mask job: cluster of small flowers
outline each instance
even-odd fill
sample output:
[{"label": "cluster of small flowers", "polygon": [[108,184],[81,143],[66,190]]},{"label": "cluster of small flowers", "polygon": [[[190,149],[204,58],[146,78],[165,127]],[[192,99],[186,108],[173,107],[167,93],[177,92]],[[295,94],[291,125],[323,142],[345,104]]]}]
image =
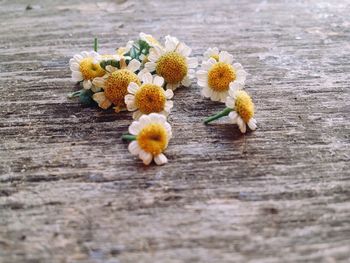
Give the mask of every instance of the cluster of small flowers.
[{"label": "cluster of small flowers", "polygon": [[[171,126],[166,120],[173,107],[174,90],[181,86],[190,87],[191,80],[195,75],[195,69],[198,65],[197,58],[190,57],[191,48],[173,36],[166,36],[163,45],[152,36],[141,32],[137,41],[129,41],[125,47],[118,48],[115,54],[97,54],[97,40],[95,39],[95,51],[78,53],[69,61],[73,81],[77,82],[82,86],[81,90],[69,94],[69,98],[78,97],[83,104],[90,104],[96,103],[100,108],[105,109],[112,107],[117,112],[124,110],[133,112],[132,116],[134,120],[129,127],[129,134],[124,134],[122,138],[131,142],[128,148],[132,155],[138,155],[145,165],[151,164],[153,159],[156,164],[161,165],[169,162],[163,152],[167,147],[172,134]],[[229,115],[232,121],[237,124],[242,132],[246,132],[246,123],[253,131],[256,127],[256,122],[254,118],[254,106],[248,94],[242,90],[247,74],[239,63],[232,64],[233,56],[224,51],[219,52],[217,48],[209,49],[205,52],[201,70],[197,71],[198,85],[203,87],[202,95],[216,101],[226,102],[227,108],[215,115],[208,118],[203,122],[208,123],[223,116]]]}]

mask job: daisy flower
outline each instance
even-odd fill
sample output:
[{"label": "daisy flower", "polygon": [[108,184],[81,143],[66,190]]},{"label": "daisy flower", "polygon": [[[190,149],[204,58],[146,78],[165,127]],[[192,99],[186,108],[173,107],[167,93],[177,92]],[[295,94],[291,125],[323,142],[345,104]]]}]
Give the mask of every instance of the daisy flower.
[{"label": "daisy flower", "polygon": [[226,51],[222,51],[218,53],[216,48],[208,49],[205,54],[206,57],[210,56],[208,60],[203,61],[201,70],[197,71],[198,85],[203,87],[202,92],[201,92],[204,97],[209,98],[214,101],[218,101],[225,102],[228,92],[230,85],[243,86],[245,82],[247,74],[243,68],[241,64],[237,63],[232,64],[233,60],[233,56]]},{"label": "daisy flower", "polygon": [[74,56],[69,62],[70,68],[72,72],[72,80],[76,82],[83,82],[84,89],[90,89],[94,92],[98,90],[92,85],[92,80],[97,77],[101,77],[105,74],[105,70],[99,65],[100,55],[94,51],[90,52],[83,51],[79,54],[74,55]]},{"label": "daisy flower", "polygon": [[177,38],[169,36],[165,36],[165,47],[164,49],[158,46],[153,46],[150,50],[148,57],[149,62],[145,63],[145,67],[151,72],[156,72],[159,76],[163,77],[166,83],[166,89],[174,90],[181,85],[188,87],[191,83],[190,79],[194,76],[194,71],[193,69],[197,67],[198,63],[196,58],[190,58],[191,49],[186,45],[178,40]]},{"label": "daisy flower", "polygon": [[229,95],[226,100],[226,104],[227,108],[226,108],[220,112],[205,119],[204,123],[207,124],[212,121],[216,120],[224,116],[228,116],[233,124],[237,124],[241,132],[245,134],[247,127],[246,129],[247,124],[251,130],[255,130],[257,127],[257,122],[254,118],[254,104],[251,98],[247,92],[241,89],[241,87],[231,85],[229,91]]},{"label": "daisy flower", "polygon": [[172,136],[171,125],[166,121],[166,117],[163,115],[155,113],[150,114],[141,116],[138,121],[133,121],[129,128],[129,134],[122,137],[124,139],[133,141],[129,144],[128,148],[131,154],[138,155],[145,165],[149,165],[153,159],[157,165],[161,165],[168,162],[167,158],[162,152],[167,148],[169,140]]},{"label": "daisy flower", "polygon": [[136,82],[131,82],[128,87],[129,94],[125,96],[125,103],[129,111],[134,111],[133,115],[133,119],[138,120],[143,114],[158,113],[162,114],[167,117],[173,106],[173,101],[169,100],[173,97],[173,91],[169,89],[165,91],[162,87],[164,80],[162,77],[156,75],[152,77],[151,73],[147,72],[146,73],[140,72],[139,76],[142,80],[142,84],[140,87]]},{"label": "daisy flower", "polygon": [[229,91],[229,95],[226,100],[226,106],[233,110],[228,115],[232,122],[232,123],[237,124],[241,132],[244,133],[246,132],[246,126],[248,125],[251,130],[255,130],[257,127],[257,122],[254,118],[254,104],[251,98],[248,93],[242,90],[237,87],[230,87]]},{"label": "daisy flower", "polygon": [[125,59],[121,59],[119,63],[119,68],[114,67],[109,65],[105,67],[107,72],[103,77],[97,77],[92,81],[95,86],[103,89],[103,91],[95,93],[92,98],[96,101],[101,108],[106,109],[110,107],[113,103],[116,113],[123,109],[125,109],[125,105],[124,98],[127,93],[127,89],[130,83],[133,82],[139,85],[141,84],[139,79],[135,72],[139,70],[141,63],[134,59],[130,61],[127,66]]}]

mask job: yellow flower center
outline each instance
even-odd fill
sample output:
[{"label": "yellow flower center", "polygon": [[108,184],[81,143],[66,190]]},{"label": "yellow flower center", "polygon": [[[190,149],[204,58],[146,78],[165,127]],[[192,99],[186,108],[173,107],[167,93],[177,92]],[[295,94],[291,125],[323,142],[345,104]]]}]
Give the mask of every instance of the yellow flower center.
[{"label": "yellow flower center", "polygon": [[157,155],[164,151],[166,149],[168,142],[168,136],[166,130],[163,125],[156,123],[152,123],[143,128],[137,136],[137,141],[141,149],[152,154],[153,155]]},{"label": "yellow flower center", "polygon": [[235,110],[244,121],[246,123],[248,123],[250,119],[254,116],[254,103],[253,103],[251,98],[248,94],[248,93],[242,90],[238,90],[237,93],[235,103]]},{"label": "yellow flower center", "polygon": [[84,80],[90,80],[96,77],[102,77],[105,73],[105,71],[100,67],[99,63],[93,63],[93,58],[85,58],[80,62],[79,66],[81,74],[82,73]]},{"label": "yellow flower center", "polygon": [[211,55],[210,58],[212,58],[216,60],[217,61],[219,61],[219,55]]},{"label": "yellow flower center", "polygon": [[130,82],[134,82],[139,85],[141,84],[136,74],[133,72],[127,69],[121,69],[111,73],[105,81],[105,85],[104,90],[105,96],[115,105],[120,108],[125,108],[125,105],[124,98],[127,93],[127,88]]},{"label": "yellow flower center", "polygon": [[140,87],[140,89],[136,92],[135,97],[135,103],[137,107],[142,113],[147,114],[154,112],[160,112],[164,110],[164,108],[166,101],[166,96],[165,96],[163,88],[157,85],[151,84],[145,84]]},{"label": "yellow flower center", "polygon": [[157,64],[156,69],[156,73],[164,78],[167,83],[174,84],[178,83],[183,80],[185,76],[186,76],[188,71],[188,67],[186,62],[186,58],[180,54],[176,52],[172,51],[173,52],[168,52],[161,56],[158,61]]},{"label": "yellow flower center", "polygon": [[234,69],[232,65],[226,63],[220,62],[214,64],[208,73],[208,83],[209,87],[215,91],[220,92],[228,91],[230,82],[234,81],[236,78],[236,74]]}]

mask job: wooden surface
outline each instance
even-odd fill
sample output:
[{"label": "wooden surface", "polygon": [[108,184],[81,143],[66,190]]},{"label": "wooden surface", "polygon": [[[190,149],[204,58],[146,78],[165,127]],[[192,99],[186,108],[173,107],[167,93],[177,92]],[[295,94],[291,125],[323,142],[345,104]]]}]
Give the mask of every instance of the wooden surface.
[{"label": "wooden surface", "polygon": [[[350,65],[350,1],[315,0],[309,1],[177,1],[170,0],[150,1],[29,1],[1,0],[0,5],[0,141],[0,262],[114,262],[350,262],[350,149],[350,107],[349,103]],[[161,167],[145,167],[127,151],[127,144],[119,139],[131,123],[131,113],[117,114],[95,108],[84,108],[76,101],[66,100],[66,94],[73,90],[68,65],[69,58],[77,52],[91,48],[94,35],[99,38],[102,54],[137,37],[140,31],[153,34],[157,37],[173,34],[193,48],[194,55],[200,57],[207,47],[216,46],[231,52],[250,74],[247,83],[247,91],[254,97],[259,130],[243,135],[225,120],[206,126],[201,123],[202,118],[221,109],[223,105],[200,98],[200,88],[193,82],[192,87],[176,90],[175,108],[170,117],[174,135],[166,152],[170,163]]]}]

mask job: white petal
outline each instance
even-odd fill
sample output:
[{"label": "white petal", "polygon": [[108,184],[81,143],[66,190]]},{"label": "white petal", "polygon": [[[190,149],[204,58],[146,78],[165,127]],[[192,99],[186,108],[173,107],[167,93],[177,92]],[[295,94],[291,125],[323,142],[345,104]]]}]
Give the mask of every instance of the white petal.
[{"label": "white petal", "polygon": [[196,68],[198,65],[198,59],[194,57],[189,58],[187,59],[188,67],[191,68]]},{"label": "white petal", "polygon": [[172,130],[171,126],[167,121],[166,123],[165,121],[164,126],[168,134],[168,138],[169,140],[172,136]]},{"label": "white petal", "polygon": [[244,121],[243,121],[241,117],[237,116],[237,124],[241,132],[244,133],[246,132],[246,125]]},{"label": "white petal", "polygon": [[160,76],[156,75],[155,77],[154,75],[153,84],[160,86],[161,88],[164,83],[164,78]]},{"label": "white petal", "polygon": [[138,86],[139,85],[133,82],[129,82],[131,83],[129,84],[127,89],[129,93],[133,94],[137,94],[136,93],[140,87]]},{"label": "white petal", "polygon": [[176,37],[166,36],[165,39],[165,48],[167,52],[172,51],[174,51],[179,42]]},{"label": "white petal", "polygon": [[207,97],[205,98],[210,98],[212,96],[212,92],[213,92],[210,88],[206,87],[204,87],[201,91],[202,96]]},{"label": "white petal", "polygon": [[175,90],[181,85],[177,84],[172,84],[168,83],[166,86],[166,89],[169,89],[174,91]]},{"label": "white petal", "polygon": [[139,120],[140,118],[143,114],[140,110],[136,110],[138,111],[133,112],[132,118],[135,120]]},{"label": "white petal", "polygon": [[137,142],[138,141],[133,140],[135,141],[133,141],[128,145],[128,149],[131,154],[134,155],[138,155],[141,149],[140,148]]},{"label": "white petal", "polygon": [[228,95],[228,94],[227,90],[226,92],[218,92],[219,96],[219,101],[225,103],[226,99]]},{"label": "white petal", "polygon": [[252,118],[248,121],[248,125],[251,130],[255,130],[257,127],[256,122],[254,118]]},{"label": "white petal", "polygon": [[182,85],[186,87],[189,87],[191,85],[191,81],[188,76],[185,76],[183,80],[181,82]]},{"label": "white petal", "polygon": [[142,150],[141,150],[139,154],[140,159],[142,159],[142,160],[145,165],[149,165],[151,162],[153,158],[152,154],[149,153]]},{"label": "white petal", "polygon": [[81,53],[82,57],[85,57],[83,58],[88,57],[90,56],[89,53],[90,52],[84,51],[82,52]]},{"label": "white petal", "polygon": [[156,113],[152,113],[148,115],[150,119],[152,122],[165,123],[166,121],[166,117],[162,115]]},{"label": "white petal", "polygon": [[192,51],[190,47],[189,48],[186,44],[182,43],[179,43],[177,46],[177,51],[182,55],[186,57],[188,57]]},{"label": "white petal", "polygon": [[135,104],[134,100],[132,100],[126,101],[126,99],[125,99],[125,103],[127,107],[128,112],[129,111],[133,111],[137,110],[137,106]]},{"label": "white petal", "polygon": [[101,90],[101,88],[99,87],[97,87],[93,85],[91,88],[91,91],[95,93],[102,91]]},{"label": "white petal", "polygon": [[127,70],[128,69],[133,72],[137,71],[140,67],[141,66],[141,62],[135,59],[134,59],[132,60],[131,60],[127,66]]},{"label": "white petal", "polygon": [[201,70],[209,71],[214,64],[218,62],[213,58],[209,58],[208,60],[203,62],[201,68],[203,69]]},{"label": "white petal", "polygon": [[167,89],[165,92],[165,95],[167,99],[169,99],[173,98],[174,94],[172,90],[171,89]]},{"label": "white petal", "polygon": [[158,60],[163,53],[162,49],[160,47],[156,46],[154,46],[154,47],[150,49],[148,57],[149,61],[154,62]]},{"label": "white petal", "polygon": [[204,57],[205,59],[209,59],[210,57],[215,55],[219,55],[219,49],[216,47],[212,48],[208,48],[207,51],[204,52]]},{"label": "white petal", "polygon": [[173,101],[169,100],[170,101],[166,101],[165,106],[164,108],[166,112],[170,113],[171,109],[172,109],[174,104],[173,105]]},{"label": "white petal", "polygon": [[70,63],[70,67],[71,71],[79,71],[80,69],[80,65],[76,62],[74,61]]},{"label": "white petal", "polygon": [[247,74],[244,70],[239,70],[241,71],[237,71],[236,74],[236,81],[244,84],[246,80]]},{"label": "white petal", "polygon": [[233,109],[235,104],[235,100],[231,97],[229,95],[226,99],[226,103],[225,103],[227,107]]},{"label": "white petal", "polygon": [[153,82],[153,78],[151,74],[151,73],[148,72],[142,75],[142,82],[146,84],[151,84]]},{"label": "white petal", "polygon": [[147,73],[150,72],[145,68],[142,69],[142,71],[141,69],[137,75],[140,80],[142,80],[142,76]]},{"label": "white petal", "polygon": [[240,63],[234,63],[233,66],[236,71],[238,71],[244,68],[243,67]]},{"label": "white petal", "polygon": [[72,73],[72,80],[75,81],[81,81],[83,80],[83,76],[80,72],[76,71],[75,71],[73,72]]},{"label": "white petal", "polygon": [[156,68],[156,63],[152,62],[149,62],[145,63],[145,68],[150,72],[154,72]]},{"label": "white petal", "polygon": [[154,160],[157,165],[162,165],[168,162],[168,160],[166,156],[162,153],[158,154],[158,155],[154,157]]},{"label": "white petal", "polygon": [[231,111],[228,116],[233,124],[237,123],[237,119],[238,115],[235,111]]},{"label": "white petal", "polygon": [[74,60],[78,62],[78,63],[84,58],[80,55],[78,54],[73,56]]},{"label": "white petal", "polygon": [[105,79],[102,77],[98,77],[94,78],[92,82],[94,86],[101,88],[104,88]]},{"label": "white petal", "polygon": [[83,88],[88,90],[89,89],[92,87],[92,83],[91,80],[84,80],[83,83]]},{"label": "white petal", "polygon": [[114,72],[118,70],[119,69],[110,65],[108,65],[105,67],[107,69],[105,70],[111,73]]},{"label": "white petal", "polygon": [[141,126],[139,122],[138,121],[134,121],[129,127],[128,129],[129,133],[133,135],[137,135],[141,130]]},{"label": "white petal", "polygon": [[149,123],[151,122],[151,120],[149,116],[147,115],[142,115],[139,120],[140,123],[142,127],[143,127]]},{"label": "white petal", "polygon": [[231,64],[233,61],[233,56],[226,51],[221,51],[219,54],[219,62],[228,63],[226,64]]},{"label": "white petal", "polygon": [[219,101],[220,99],[219,93],[215,91],[213,91],[211,96],[211,100],[215,101]]}]

